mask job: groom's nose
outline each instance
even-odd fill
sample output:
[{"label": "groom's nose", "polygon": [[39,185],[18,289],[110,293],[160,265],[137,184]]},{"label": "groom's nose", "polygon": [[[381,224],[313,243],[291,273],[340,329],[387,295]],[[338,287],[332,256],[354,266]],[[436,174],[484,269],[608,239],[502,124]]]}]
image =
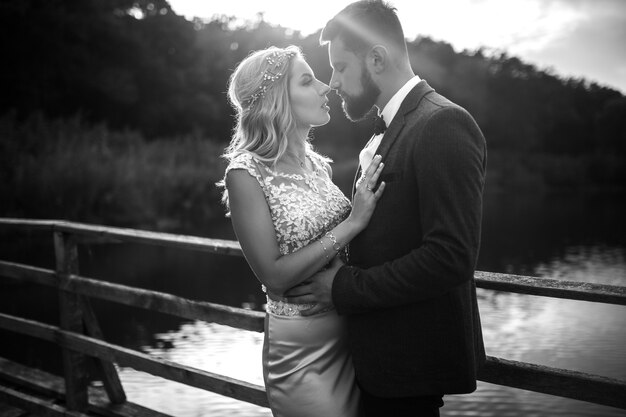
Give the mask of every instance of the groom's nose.
[{"label": "groom's nose", "polygon": [[340,86],[340,85],[339,81],[335,78],[335,74],[333,71],[333,73],[330,80],[329,85],[331,89],[338,90]]}]

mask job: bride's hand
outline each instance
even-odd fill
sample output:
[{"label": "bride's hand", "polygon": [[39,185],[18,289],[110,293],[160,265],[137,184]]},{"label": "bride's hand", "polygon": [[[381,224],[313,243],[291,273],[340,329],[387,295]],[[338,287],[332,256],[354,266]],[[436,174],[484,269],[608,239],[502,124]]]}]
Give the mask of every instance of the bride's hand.
[{"label": "bride's hand", "polygon": [[356,226],[360,230],[364,229],[367,225],[375,208],[378,199],[381,197],[385,187],[385,183],[381,182],[377,189],[375,188],[384,165],[381,161],[381,156],[376,154],[369,166],[362,176],[357,182],[356,191],[353,200],[353,207],[351,212],[349,218]]}]

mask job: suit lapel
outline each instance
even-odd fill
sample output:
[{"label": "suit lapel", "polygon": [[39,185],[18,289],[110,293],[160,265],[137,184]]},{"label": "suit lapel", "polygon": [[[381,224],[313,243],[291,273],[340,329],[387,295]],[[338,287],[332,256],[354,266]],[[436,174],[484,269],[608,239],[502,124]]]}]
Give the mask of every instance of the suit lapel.
[{"label": "suit lapel", "polygon": [[429,86],[425,80],[421,80],[408,94],[403,101],[398,111],[393,119],[384,135],[380,145],[376,153],[382,156],[382,161],[385,161],[387,155],[393,144],[399,136],[405,124],[405,115],[416,108],[424,96],[434,90]]},{"label": "suit lapel", "polygon": [[[425,80],[421,80],[408,94],[403,101],[398,111],[388,127],[378,148],[376,154],[382,155],[382,161],[384,161],[393,144],[401,132],[405,124],[405,115],[416,108],[424,96],[434,90],[429,86]],[[362,168],[359,162],[353,182],[351,198],[353,198],[356,190],[356,183],[362,172]],[[372,137],[365,146],[371,143]]]}]

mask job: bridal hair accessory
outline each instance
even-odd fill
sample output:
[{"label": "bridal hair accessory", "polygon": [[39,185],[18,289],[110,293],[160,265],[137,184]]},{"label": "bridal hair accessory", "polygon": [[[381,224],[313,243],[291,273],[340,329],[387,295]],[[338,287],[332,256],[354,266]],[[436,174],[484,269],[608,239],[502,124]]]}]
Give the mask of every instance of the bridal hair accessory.
[{"label": "bridal hair accessory", "polygon": [[257,89],[250,97],[247,101],[249,106],[252,107],[256,101],[263,98],[269,86],[284,75],[280,68],[293,57],[297,53],[293,51],[277,51],[266,57],[266,60],[269,66],[263,73],[261,85]]}]

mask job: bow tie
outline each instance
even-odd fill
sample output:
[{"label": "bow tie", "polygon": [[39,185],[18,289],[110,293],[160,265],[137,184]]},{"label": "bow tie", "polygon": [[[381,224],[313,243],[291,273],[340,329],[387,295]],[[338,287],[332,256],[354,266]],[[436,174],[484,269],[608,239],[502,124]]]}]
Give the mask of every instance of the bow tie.
[{"label": "bow tie", "polygon": [[374,118],[374,125],[373,127],[374,131],[374,135],[378,135],[384,133],[387,128],[387,126],[384,120],[381,116],[377,115]]}]

